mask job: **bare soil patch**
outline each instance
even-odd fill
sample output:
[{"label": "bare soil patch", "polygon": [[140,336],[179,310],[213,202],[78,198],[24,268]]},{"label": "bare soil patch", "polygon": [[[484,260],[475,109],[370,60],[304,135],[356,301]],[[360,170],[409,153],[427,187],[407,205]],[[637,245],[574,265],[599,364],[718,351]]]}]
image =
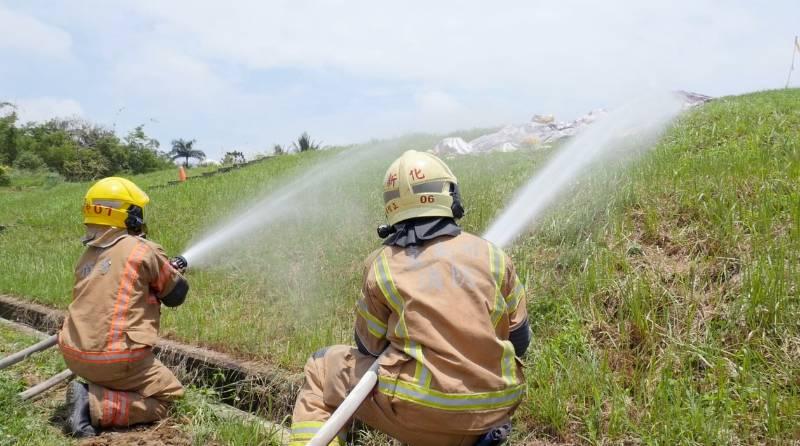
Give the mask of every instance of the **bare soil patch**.
[{"label": "bare soil patch", "polygon": [[78,443],[83,446],[187,446],[192,444],[189,436],[177,426],[174,420],[168,419],[152,426],[140,426],[127,430],[114,430],[106,431],[96,437],[83,440]]}]

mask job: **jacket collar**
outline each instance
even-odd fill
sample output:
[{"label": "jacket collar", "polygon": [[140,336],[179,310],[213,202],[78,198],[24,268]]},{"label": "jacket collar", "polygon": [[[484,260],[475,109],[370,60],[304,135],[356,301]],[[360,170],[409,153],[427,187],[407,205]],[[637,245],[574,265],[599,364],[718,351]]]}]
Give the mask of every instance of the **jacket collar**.
[{"label": "jacket collar", "polygon": [[111,227],[101,227],[95,228],[87,227],[87,231],[85,235],[81,240],[84,245],[100,248],[107,248],[113,245],[123,238],[130,235],[126,229]]},{"label": "jacket collar", "polygon": [[384,240],[383,244],[387,246],[396,246],[404,248],[411,246],[422,246],[427,241],[444,236],[456,236],[461,233],[461,229],[456,223],[454,219],[445,217],[425,217],[406,220],[395,224],[396,232],[392,234]]}]

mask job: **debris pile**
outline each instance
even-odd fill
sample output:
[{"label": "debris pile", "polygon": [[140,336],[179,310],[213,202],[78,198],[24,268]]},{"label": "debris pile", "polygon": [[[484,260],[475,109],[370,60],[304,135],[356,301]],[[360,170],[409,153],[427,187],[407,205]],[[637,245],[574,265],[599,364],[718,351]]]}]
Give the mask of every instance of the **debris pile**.
[{"label": "debris pile", "polygon": [[[573,121],[557,121],[553,115],[534,115],[529,122],[522,124],[513,124],[505,126],[497,132],[481,136],[468,142],[459,137],[448,137],[439,142],[431,151],[436,155],[460,155],[476,153],[501,152],[516,151],[523,147],[536,149],[542,147],[566,137],[574,136],[584,128],[603,116],[607,113],[605,109],[597,109],[586,114]],[[686,108],[697,106],[712,100],[709,96],[681,90],[674,92],[683,99]]]}]

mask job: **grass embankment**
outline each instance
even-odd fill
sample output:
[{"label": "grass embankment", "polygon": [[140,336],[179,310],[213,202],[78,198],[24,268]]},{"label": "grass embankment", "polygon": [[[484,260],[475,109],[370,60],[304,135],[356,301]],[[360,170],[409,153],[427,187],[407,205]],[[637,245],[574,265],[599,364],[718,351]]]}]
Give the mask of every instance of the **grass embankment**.
[{"label": "grass embankment", "polygon": [[[521,275],[528,279],[534,340],[526,362],[530,392],[517,418],[518,440],[546,437],[559,441],[602,443],[630,440],[658,444],[689,443],[719,444],[800,441],[800,383],[797,279],[800,236],[800,92],[791,89],[718,100],[684,117],[651,154],[621,174],[601,175],[577,187],[560,211],[543,220],[537,232],[523,238],[510,250]],[[372,234],[381,217],[379,181],[388,162],[382,159],[355,166],[343,180],[324,184],[309,192],[304,213],[251,237],[247,246],[235,248],[212,269],[191,271],[192,297],[182,309],[165,311],[165,331],[171,336],[252,356],[298,370],[307,355],[325,344],[351,342],[352,306],[360,284],[361,261],[379,242]],[[0,193],[0,224],[10,225],[0,236],[0,289],[64,308],[68,302],[73,262],[81,252],[79,205],[87,184],[65,184],[48,190]],[[187,247],[191,238],[221,218],[238,212],[241,202],[279,185],[332,153],[317,153],[282,158],[223,175],[153,192],[149,218],[153,237],[174,254]],[[460,179],[469,212],[463,223],[468,230],[479,234],[547,154],[520,152],[456,158],[449,163]],[[395,142],[392,149],[429,149],[436,137],[417,137]],[[136,178],[144,187],[164,179],[155,175]],[[597,191],[612,191],[609,199]]]},{"label": "grass embankment", "polygon": [[693,443],[720,444],[776,442],[800,439],[800,335],[798,285],[800,225],[800,90],[768,92],[718,100],[684,118],[651,154],[615,181],[614,200],[602,208],[583,207],[571,221],[554,221],[514,248],[514,258],[529,273],[530,309],[534,325],[533,349],[527,359],[530,393],[520,416],[533,430],[531,436],[545,434],[568,440],[595,442],[638,440],[661,444]]},{"label": "grass embankment", "polygon": [[[0,445],[62,445],[79,443],[62,434],[62,423],[65,415],[64,404],[64,385],[52,390],[33,402],[22,402],[15,396],[27,388],[63,370],[65,366],[59,353],[52,349],[36,355],[19,364],[0,372]],[[214,397],[205,390],[189,389],[186,398],[177,403],[170,418],[160,423],[155,429],[113,433],[106,433],[94,440],[84,441],[79,444],[95,444],[158,445],[165,444],[184,445],[197,444],[264,445],[279,444],[272,439],[271,431],[258,423],[233,420],[229,417],[220,416]],[[5,356],[35,343],[38,339],[0,324],[0,356]]]}]

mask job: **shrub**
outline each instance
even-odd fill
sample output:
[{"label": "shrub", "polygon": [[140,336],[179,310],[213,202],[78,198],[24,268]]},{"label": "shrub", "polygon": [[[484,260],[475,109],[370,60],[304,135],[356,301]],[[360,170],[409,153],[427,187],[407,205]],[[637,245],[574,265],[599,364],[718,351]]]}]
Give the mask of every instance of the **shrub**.
[{"label": "shrub", "polygon": [[223,165],[242,164],[246,163],[246,159],[243,153],[239,151],[230,151],[225,153],[222,162]]},{"label": "shrub", "polygon": [[295,150],[299,152],[312,151],[317,150],[321,148],[321,143],[313,140],[311,138],[307,132],[305,132],[298,137],[297,141],[292,143]]},{"label": "shrub", "polygon": [[64,162],[63,167],[64,175],[68,181],[84,181],[97,179],[111,174],[107,160],[98,152],[88,149],[82,149],[78,151],[77,157]]},{"label": "shrub", "polygon": [[15,168],[25,170],[37,170],[45,167],[45,162],[36,154],[32,152],[28,151],[23,151],[18,155],[13,164]]},{"label": "shrub", "polygon": [[43,185],[46,189],[50,189],[63,182],[64,180],[63,176],[56,172],[50,171],[45,174],[43,181]]},{"label": "shrub", "polygon": [[0,186],[9,186],[11,182],[10,175],[9,176],[10,171],[10,167],[0,165]]}]

